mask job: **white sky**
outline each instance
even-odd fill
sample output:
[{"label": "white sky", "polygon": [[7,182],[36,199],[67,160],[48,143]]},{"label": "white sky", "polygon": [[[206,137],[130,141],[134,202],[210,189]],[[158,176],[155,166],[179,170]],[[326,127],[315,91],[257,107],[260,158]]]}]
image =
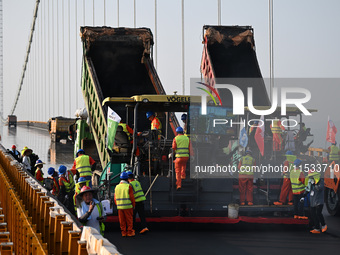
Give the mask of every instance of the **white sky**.
[{"label": "white sky", "polygon": [[[275,77],[286,78],[339,78],[340,56],[339,44],[340,38],[339,30],[340,20],[340,0],[274,0],[274,53]],[[19,81],[27,44],[32,19],[35,0],[3,0],[4,76],[4,116],[8,114],[12,105]],[[181,40],[181,0],[158,0],[157,48],[158,56],[158,74],[167,92],[182,91]],[[70,0],[71,42],[71,68],[68,67],[68,26],[65,25],[64,35],[66,41],[65,52],[65,79],[66,86],[65,91],[56,85],[61,83],[62,69],[63,64],[59,62],[59,72],[54,74],[54,89],[47,90],[48,99],[43,99],[45,94],[39,94],[40,88],[34,88],[39,98],[35,96],[31,101],[35,102],[39,101],[42,117],[36,114],[35,119],[46,121],[52,115],[72,116],[76,108],[83,107],[82,96],[78,94],[76,99],[69,103],[68,90],[68,79],[73,85],[81,79],[76,80],[76,75],[80,76],[81,64],[81,49],[79,31],[75,26],[75,0]],[[222,25],[251,25],[254,29],[257,56],[263,77],[269,77],[269,49],[268,0],[222,0]],[[206,24],[217,25],[217,0],[185,0],[185,75],[186,93],[189,93],[190,77],[200,77],[200,65],[202,50],[202,26]],[[340,131],[340,117],[338,113],[337,98],[340,91],[337,80],[330,85],[325,86],[311,85],[312,98],[308,106],[319,109],[319,113],[305,121],[308,127],[312,125],[312,132],[318,136],[316,145],[323,146],[327,123],[327,118],[329,114]],[[117,27],[117,0],[95,0],[95,26],[104,26],[104,14],[103,7],[105,1],[106,7],[106,25]],[[154,33],[154,0],[136,0],[137,6],[137,27],[150,27]],[[120,26],[133,27],[133,0],[120,0]],[[46,13],[47,4],[54,2],[54,15],[56,15],[56,4],[59,3],[59,37],[61,41],[61,6],[64,1],[66,11],[68,0],[61,1],[42,0],[40,6],[42,11]],[[85,25],[93,25],[92,6],[93,0],[85,0],[86,12]],[[19,103],[17,114],[21,120],[28,116],[27,103]],[[77,0],[78,16],[77,20],[78,26],[83,25],[83,0]],[[23,90],[21,97],[32,97],[34,93],[28,94]],[[52,76],[49,72],[50,81],[45,84],[52,84]],[[38,24],[40,24],[44,16],[39,16]],[[52,105],[50,110],[46,105],[49,101]],[[72,87],[70,94],[78,92]],[[69,18],[65,12],[66,25]],[[57,54],[55,49],[54,59],[56,62]],[[36,54],[38,60],[44,56]],[[39,44],[34,49],[39,52]],[[59,52],[60,57],[62,49],[60,45]],[[78,59],[76,64],[76,49]],[[78,43],[77,49],[75,39]],[[70,77],[68,73],[70,68]]]}]

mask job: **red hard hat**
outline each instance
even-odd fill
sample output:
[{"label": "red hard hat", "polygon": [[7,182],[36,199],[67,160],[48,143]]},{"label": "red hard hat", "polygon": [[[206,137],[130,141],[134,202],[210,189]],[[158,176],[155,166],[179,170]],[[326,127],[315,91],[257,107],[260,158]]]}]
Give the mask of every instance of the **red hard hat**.
[{"label": "red hard hat", "polygon": [[88,191],[92,190],[91,189],[89,186],[85,186],[81,188],[81,193]]},{"label": "red hard hat", "polygon": [[14,149],[15,151],[16,147],[15,145],[14,145],[12,145],[12,149]]}]

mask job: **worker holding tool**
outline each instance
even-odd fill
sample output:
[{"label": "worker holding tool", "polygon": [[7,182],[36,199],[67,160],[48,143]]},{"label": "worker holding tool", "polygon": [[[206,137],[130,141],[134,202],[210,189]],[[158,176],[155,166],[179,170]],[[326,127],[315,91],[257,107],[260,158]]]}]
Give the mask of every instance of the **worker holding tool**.
[{"label": "worker holding tool", "polygon": [[156,117],[154,112],[152,111],[148,111],[146,114],[147,120],[148,118],[151,122],[151,130],[157,130],[158,132],[158,139],[160,139],[161,132],[162,128],[162,124],[158,117]]},{"label": "worker holding tool", "polygon": [[282,131],[286,130],[285,129],[285,128],[282,124],[280,120],[276,119],[274,120],[273,120],[271,125],[270,126],[273,136],[273,151],[281,151],[282,149],[282,145],[283,141],[282,136]]},{"label": "worker holding tool", "polygon": [[144,208],[144,202],[146,199],[140,183],[140,182],[135,179],[133,173],[130,171],[127,172],[128,176],[128,180],[133,189],[134,196],[135,200],[135,209],[133,215],[133,225],[135,229],[135,225],[136,216],[137,212],[141,221],[141,225],[142,231],[141,229],[140,234],[142,234],[148,232],[149,230],[147,227]]},{"label": "worker holding tool", "polygon": [[249,205],[253,205],[253,183],[254,175],[253,168],[256,164],[256,160],[252,157],[252,153],[250,150],[246,150],[246,155],[241,158],[239,162],[238,168],[239,170],[239,183],[240,201],[240,205],[245,205],[245,197],[247,197],[247,204]]},{"label": "worker holding tool", "polygon": [[177,127],[176,130],[177,136],[173,139],[172,148],[175,153],[176,160],[175,161],[176,183],[176,187],[178,191],[181,187],[181,183],[183,181],[181,180],[186,178],[186,166],[187,162],[189,159],[189,155],[191,150],[190,141],[188,137],[184,135],[184,131],[182,127]]},{"label": "worker holding tool", "polygon": [[290,174],[290,178],[292,189],[293,196],[294,210],[294,218],[297,219],[308,219],[308,217],[303,216],[303,199],[301,202],[301,199],[303,196],[305,189],[305,184],[304,186],[305,181],[305,177],[301,169],[302,162],[299,158],[294,161],[294,167],[291,171]]},{"label": "worker holding tool", "polygon": [[308,183],[305,189],[304,196],[300,199],[303,201],[308,192],[310,195],[310,204],[311,218],[311,222],[314,228],[310,232],[314,234],[319,234],[319,233],[327,231],[327,227],[322,213],[324,201],[324,181],[321,177],[321,174],[314,169],[310,169],[308,173]]},{"label": "worker holding tool", "polygon": [[90,156],[86,155],[85,156],[85,151],[83,149],[79,149],[76,154],[76,156],[77,156],[71,169],[70,169],[74,175],[77,172],[79,172],[79,177],[84,177],[85,179],[90,181],[89,183],[89,187],[92,187],[92,169],[95,165],[95,161]]},{"label": "worker holding tool", "polygon": [[288,197],[288,205],[293,205],[293,196],[290,178],[290,172],[294,167],[294,162],[297,158],[293,153],[292,151],[287,151],[285,157],[286,155],[286,160],[284,163],[283,179],[283,183],[281,189],[280,198],[278,202],[274,202],[274,205],[282,205],[286,203],[287,195]]},{"label": "worker holding tool", "polygon": [[43,175],[44,175],[42,170],[44,162],[43,163],[40,159],[36,161],[35,168],[36,166],[35,176],[36,180],[38,180],[42,185],[44,181],[44,179]]},{"label": "worker holding tool", "polygon": [[133,228],[133,211],[135,207],[135,200],[132,186],[128,183],[128,175],[125,171],[120,174],[120,179],[121,179],[120,183],[116,186],[114,196],[114,200],[118,210],[118,214],[120,225],[122,236],[124,237],[128,236],[129,237],[135,236],[135,231]]}]

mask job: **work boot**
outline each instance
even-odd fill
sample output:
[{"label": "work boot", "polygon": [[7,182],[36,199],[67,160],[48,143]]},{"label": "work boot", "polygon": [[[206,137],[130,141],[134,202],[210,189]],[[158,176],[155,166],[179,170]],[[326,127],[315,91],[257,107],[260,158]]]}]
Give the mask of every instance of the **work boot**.
[{"label": "work boot", "polygon": [[293,205],[293,202],[288,202],[288,205]]},{"label": "work boot", "polygon": [[320,234],[320,230],[314,229],[309,232],[315,234]]},{"label": "work boot", "polygon": [[299,216],[298,215],[294,215],[294,219],[299,219]]},{"label": "work boot", "polygon": [[182,188],[179,186],[175,189],[178,191]]},{"label": "work boot", "polygon": [[298,216],[298,219],[307,220],[308,220],[308,217],[304,216]]},{"label": "work boot", "polygon": [[135,233],[131,233],[131,234],[126,235],[129,237],[134,237],[135,235]]},{"label": "work boot", "polygon": [[278,201],[279,202],[275,202],[272,204],[277,205],[283,205],[283,203]]},{"label": "work boot", "polygon": [[322,232],[326,232],[328,228],[327,225],[323,225],[325,226],[322,226]]},{"label": "work boot", "polygon": [[146,227],[144,228],[140,231],[140,234],[142,234],[149,231],[150,230]]},{"label": "work boot", "polygon": [[252,206],[254,204],[251,202],[246,203],[250,206]]},{"label": "work boot", "polygon": [[243,206],[245,205],[245,202],[241,202],[240,205]]},{"label": "work boot", "polygon": [[127,234],[122,232],[122,237],[126,237],[127,235]]}]

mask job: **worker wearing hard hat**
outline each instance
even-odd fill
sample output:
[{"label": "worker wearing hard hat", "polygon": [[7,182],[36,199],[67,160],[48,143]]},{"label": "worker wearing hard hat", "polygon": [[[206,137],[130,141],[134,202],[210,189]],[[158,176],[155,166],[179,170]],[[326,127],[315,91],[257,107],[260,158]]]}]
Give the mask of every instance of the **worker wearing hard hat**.
[{"label": "worker wearing hard hat", "polygon": [[300,201],[303,196],[305,189],[305,177],[301,169],[302,162],[299,158],[294,161],[294,167],[290,172],[290,178],[292,189],[293,196],[294,210],[294,218],[297,219],[307,219],[309,218],[303,216],[303,203]]},{"label": "worker wearing hard hat", "polygon": [[77,203],[76,197],[79,193],[80,195],[81,190],[84,186],[88,186],[89,187],[90,180],[86,180],[86,178],[85,177],[81,177],[77,180],[79,181],[75,184],[75,193],[73,199],[74,201],[75,211],[77,207],[76,201]]},{"label": "worker wearing hard hat", "polygon": [[337,145],[336,141],[328,148],[329,154],[328,159],[329,157],[329,162],[331,162],[335,161],[336,164],[339,164],[339,158],[340,160],[339,152],[340,154],[339,148],[335,145]]},{"label": "worker wearing hard hat", "polygon": [[189,158],[191,148],[190,147],[190,141],[188,137],[184,135],[184,131],[182,127],[177,127],[176,130],[177,135],[176,136],[173,140],[172,147],[174,153],[175,151],[175,156],[176,158],[175,163],[176,181],[176,185],[178,191],[181,187],[182,178],[183,179],[187,178],[186,177],[186,165]]},{"label": "worker wearing hard hat", "polygon": [[285,129],[280,120],[276,119],[274,120],[273,120],[271,125],[270,126],[273,136],[273,151],[281,151],[282,147],[283,140],[282,137],[282,131],[286,130]]},{"label": "worker wearing hard hat", "polygon": [[42,170],[44,162],[43,163],[40,159],[36,161],[35,168],[36,166],[35,176],[33,176],[37,179],[35,180],[38,180],[42,185],[44,180],[43,174],[44,175]]},{"label": "worker wearing hard hat", "polygon": [[240,205],[245,205],[245,197],[248,205],[253,205],[253,179],[254,175],[253,168],[256,164],[255,160],[252,156],[252,152],[248,149],[245,156],[244,156],[240,159],[238,167],[239,171],[239,183],[240,201]]},{"label": "worker wearing hard hat", "polygon": [[181,116],[181,120],[182,120],[184,124],[183,128],[184,132],[184,134],[185,134],[189,133],[187,131],[187,114],[182,114]]},{"label": "worker wearing hard hat", "polygon": [[48,175],[50,175],[51,176],[47,178],[50,179],[52,179],[53,183],[51,188],[52,192],[52,195],[57,196],[58,196],[60,188],[59,187],[59,179],[58,174],[53,167],[49,167],[48,170]]},{"label": "worker wearing hard hat", "polygon": [[67,166],[61,165],[58,170],[59,174],[59,183],[60,191],[58,196],[58,200],[63,203],[66,207],[71,213],[75,214],[73,199],[74,194],[75,190],[75,186],[74,177],[73,173],[69,170],[67,170]]},{"label": "worker wearing hard hat", "polygon": [[25,169],[28,171],[34,176],[35,173],[32,173],[32,168],[31,164],[30,155],[32,154],[32,150],[27,147],[24,147],[22,151],[21,152],[23,158],[22,159],[22,164],[23,164]]},{"label": "worker wearing hard hat", "polygon": [[160,139],[161,132],[162,128],[162,124],[158,117],[156,117],[154,112],[152,111],[148,111],[146,114],[147,120],[148,118],[151,122],[151,130],[157,130],[158,132],[158,139]]},{"label": "worker wearing hard hat", "polygon": [[135,231],[133,228],[133,211],[135,207],[135,200],[132,187],[128,181],[128,175],[125,171],[120,174],[120,179],[121,179],[120,183],[116,186],[114,196],[114,200],[118,210],[118,214],[122,236],[124,237],[128,236],[129,237],[135,236]]},{"label": "worker wearing hard hat", "polygon": [[95,166],[95,161],[90,156],[86,155],[85,156],[85,151],[83,149],[79,149],[77,152],[76,156],[77,156],[71,169],[69,170],[71,170],[73,174],[79,173],[79,177],[84,177],[85,179],[90,181],[89,183],[89,187],[92,187],[92,167]]},{"label": "worker wearing hard hat", "polygon": [[285,204],[288,195],[288,205],[293,205],[293,196],[290,178],[290,172],[294,167],[294,162],[297,158],[293,153],[292,151],[287,151],[285,157],[286,155],[286,160],[284,163],[283,180],[282,186],[281,189],[280,198],[278,202],[274,202],[274,205],[281,205]]},{"label": "worker wearing hard hat", "polygon": [[8,151],[16,160],[20,162],[21,158],[20,152],[17,150],[16,149],[16,145],[12,145],[11,150],[8,150]]},{"label": "worker wearing hard hat", "polygon": [[134,174],[130,171],[127,172],[128,176],[128,180],[133,189],[135,201],[136,205],[135,204],[135,209],[133,215],[133,224],[135,229],[135,222],[137,212],[141,221],[141,229],[140,234],[143,234],[149,231],[146,221],[144,207],[144,202],[146,198],[142,189],[142,187],[139,181],[138,181],[134,178]]}]

